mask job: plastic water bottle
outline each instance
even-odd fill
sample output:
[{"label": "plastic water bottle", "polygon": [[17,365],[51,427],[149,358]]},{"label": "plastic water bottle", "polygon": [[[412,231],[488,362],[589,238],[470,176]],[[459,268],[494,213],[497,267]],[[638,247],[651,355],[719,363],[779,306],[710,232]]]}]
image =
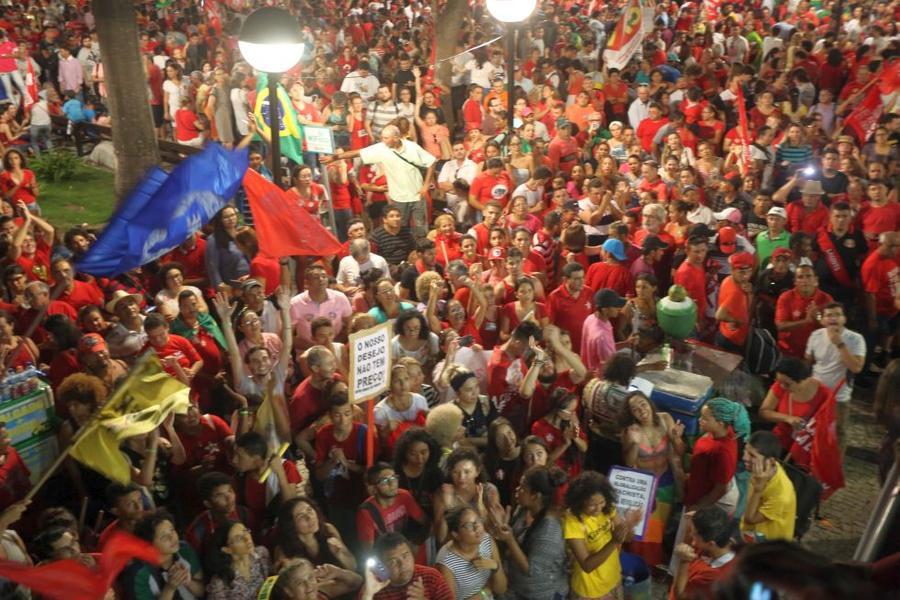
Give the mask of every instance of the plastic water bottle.
[{"label": "plastic water bottle", "polygon": [[662,347],[662,356],[667,368],[671,368],[672,364],[672,349],[669,343],[665,342]]},{"label": "plastic water bottle", "polygon": [[20,397],[20,387],[21,377],[19,373],[17,373],[10,368],[7,373],[6,382],[9,387],[9,392],[10,400],[14,400]]}]

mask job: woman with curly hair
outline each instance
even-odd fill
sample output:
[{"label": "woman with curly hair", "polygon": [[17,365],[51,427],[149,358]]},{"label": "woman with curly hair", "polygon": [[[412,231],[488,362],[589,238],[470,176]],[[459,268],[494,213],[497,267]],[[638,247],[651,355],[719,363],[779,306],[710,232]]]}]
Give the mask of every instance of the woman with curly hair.
[{"label": "woman with curly hair", "polygon": [[443,479],[443,474],[440,467],[441,451],[440,445],[429,433],[426,429],[419,427],[411,427],[400,436],[395,447],[394,458],[394,469],[399,478],[399,487],[410,492],[421,507],[430,516],[433,512],[432,499],[433,495],[441,486]]},{"label": "woman with curly hair", "polygon": [[459,447],[451,452],[446,461],[445,471],[448,482],[444,484],[434,498],[434,524],[436,537],[439,542],[448,540],[448,526],[444,515],[456,506],[468,506],[476,510],[481,518],[487,519],[489,507],[500,507],[499,494],[496,487],[490,482],[485,482],[483,464],[479,455],[475,450],[467,447]]},{"label": "woman with curly hair", "polygon": [[615,491],[605,476],[591,470],[579,475],[571,481],[565,495],[566,510],[562,522],[563,533],[567,546],[575,558],[570,578],[571,598],[578,600],[613,600],[618,598],[621,579],[621,569],[619,559],[619,548],[629,537],[634,526],[641,518],[641,511],[627,511],[624,518],[617,514],[615,507],[617,499]]},{"label": "woman with curly hair", "polygon": [[307,497],[297,497],[284,502],[279,509],[276,527],[277,545],[275,551],[275,560],[276,572],[288,559],[299,558],[306,558],[315,565],[332,564],[351,570],[356,570],[356,559],[344,543],[336,527],[326,521],[318,505]]}]

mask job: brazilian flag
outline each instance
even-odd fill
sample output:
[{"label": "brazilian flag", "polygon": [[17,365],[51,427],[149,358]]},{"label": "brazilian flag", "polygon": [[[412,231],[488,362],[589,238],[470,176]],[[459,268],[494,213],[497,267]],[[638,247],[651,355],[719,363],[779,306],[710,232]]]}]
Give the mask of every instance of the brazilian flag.
[{"label": "brazilian flag", "polygon": [[[293,104],[283,86],[279,83],[277,87],[278,113],[279,119],[278,128],[281,154],[298,164],[303,164],[302,153],[302,133]],[[261,130],[271,136],[272,132],[269,91],[267,84],[268,75],[264,73],[259,73],[257,83],[257,93],[254,111]]]}]

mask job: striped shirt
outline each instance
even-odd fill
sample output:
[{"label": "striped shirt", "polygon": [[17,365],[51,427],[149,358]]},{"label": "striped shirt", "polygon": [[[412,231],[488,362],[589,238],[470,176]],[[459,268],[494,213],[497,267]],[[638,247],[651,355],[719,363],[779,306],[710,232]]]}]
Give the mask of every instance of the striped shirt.
[{"label": "striped shirt", "polygon": [[381,131],[393,120],[401,115],[401,111],[393,100],[383,103],[376,101],[370,103],[367,112],[367,120],[370,125],[373,136],[376,140],[380,139]]},{"label": "striped shirt", "polygon": [[391,265],[395,265],[407,259],[410,253],[415,247],[415,241],[413,237],[411,229],[407,226],[402,226],[400,230],[397,234],[391,234],[383,226],[374,230],[369,238],[376,244],[382,257]]},{"label": "striped shirt", "polygon": [[[467,599],[476,594],[486,587],[493,571],[486,569],[478,569],[474,567],[471,561],[457,554],[452,548],[452,542],[448,542],[440,550],[436,558],[436,564],[442,564],[453,573],[457,599]],[[479,544],[478,553],[480,557],[490,559],[492,555],[492,538],[485,533]]]},{"label": "striped shirt", "polygon": [[779,164],[785,161],[793,165],[811,161],[813,157],[812,147],[808,145],[793,146],[786,143],[779,146],[776,152],[776,163]]}]

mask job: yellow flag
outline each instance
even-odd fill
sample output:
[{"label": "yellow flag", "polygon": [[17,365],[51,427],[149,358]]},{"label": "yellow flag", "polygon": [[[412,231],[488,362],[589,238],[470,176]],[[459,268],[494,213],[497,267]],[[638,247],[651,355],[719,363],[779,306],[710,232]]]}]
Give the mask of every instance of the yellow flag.
[{"label": "yellow flag", "polygon": [[113,396],[104,406],[99,415],[69,449],[70,456],[110,479],[124,485],[131,481],[129,464],[119,447],[122,441],[128,438],[148,433],[159,426],[172,412],[185,412],[189,403],[189,388],[165,372],[154,355],[138,362],[129,376],[117,389]]}]

